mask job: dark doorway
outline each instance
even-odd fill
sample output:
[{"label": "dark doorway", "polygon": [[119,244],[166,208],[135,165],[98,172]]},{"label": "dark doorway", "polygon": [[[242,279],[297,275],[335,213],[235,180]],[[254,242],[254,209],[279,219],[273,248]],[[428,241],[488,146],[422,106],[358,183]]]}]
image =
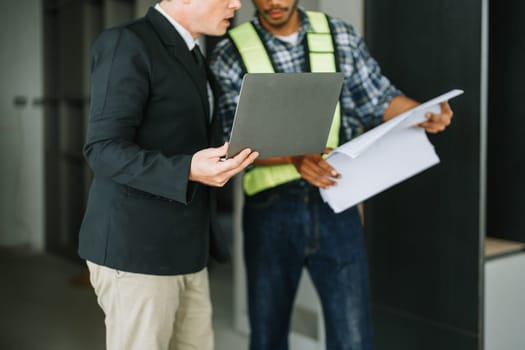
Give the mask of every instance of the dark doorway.
[{"label": "dark doorway", "polygon": [[89,105],[89,88],[90,48],[94,39],[102,29],[133,18],[135,2],[126,0],[44,0],[43,13],[44,21],[44,97],[43,101],[45,120],[45,165],[46,251],[59,255],[77,259],[78,232],[84,211],[91,174],[82,156],[82,147],[85,136],[85,129]]}]

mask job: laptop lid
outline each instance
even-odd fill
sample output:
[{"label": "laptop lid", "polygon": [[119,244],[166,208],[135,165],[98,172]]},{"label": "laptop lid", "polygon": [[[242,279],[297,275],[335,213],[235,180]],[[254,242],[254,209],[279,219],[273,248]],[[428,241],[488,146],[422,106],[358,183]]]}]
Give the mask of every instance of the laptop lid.
[{"label": "laptop lid", "polygon": [[230,137],[228,156],[232,156],[247,147],[260,153],[260,158],[264,158],[297,155],[323,152],[326,145],[336,106],[340,96],[343,79],[343,73],[260,73],[246,74],[243,79],[238,103]]}]

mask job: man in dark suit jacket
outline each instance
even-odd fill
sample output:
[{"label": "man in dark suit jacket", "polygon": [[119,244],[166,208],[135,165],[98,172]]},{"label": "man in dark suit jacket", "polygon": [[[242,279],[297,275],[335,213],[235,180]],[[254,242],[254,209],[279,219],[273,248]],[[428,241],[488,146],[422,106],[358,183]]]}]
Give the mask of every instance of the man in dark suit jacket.
[{"label": "man in dark suit jacket", "polygon": [[91,106],[84,154],[94,174],[86,211],[80,231],[79,255],[88,262],[90,278],[106,318],[107,348],[123,350],[212,349],[211,307],[206,268],[210,244],[209,237],[213,219],[213,198],[211,186],[221,186],[255,160],[258,154],[247,149],[232,159],[221,161],[227,150],[228,144],[212,149],[214,133],[220,137],[219,125],[211,116],[212,103],[205,71],[195,40],[200,34],[215,35],[224,34],[235,11],[240,8],[240,0],[163,0],[137,21],[103,32],[95,42],[92,52],[92,77]]}]

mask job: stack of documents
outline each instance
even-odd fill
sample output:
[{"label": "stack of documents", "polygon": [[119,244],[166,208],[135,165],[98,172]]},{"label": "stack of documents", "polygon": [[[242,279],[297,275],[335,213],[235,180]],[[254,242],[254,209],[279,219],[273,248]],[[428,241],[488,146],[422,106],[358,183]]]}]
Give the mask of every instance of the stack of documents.
[{"label": "stack of documents", "polygon": [[436,164],[440,161],[423,128],[416,126],[420,123],[426,121],[425,114],[429,112],[434,113],[441,113],[439,104],[463,93],[463,90],[452,90],[393,118],[332,151],[326,160],[343,176],[337,180],[337,186],[332,186],[327,189],[321,189],[321,196],[337,214],[382,191]]}]

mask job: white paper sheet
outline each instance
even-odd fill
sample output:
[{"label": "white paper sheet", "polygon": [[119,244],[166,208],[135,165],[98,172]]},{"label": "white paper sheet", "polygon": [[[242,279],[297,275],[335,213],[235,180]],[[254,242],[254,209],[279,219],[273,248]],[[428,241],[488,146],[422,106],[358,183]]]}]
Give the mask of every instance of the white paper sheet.
[{"label": "white paper sheet", "polygon": [[439,113],[440,109],[439,104],[463,93],[463,90],[452,90],[387,121],[332,151],[327,160],[336,170],[342,174],[342,178],[337,180],[338,184],[325,190],[321,189],[321,196],[337,214],[384,190],[438,163],[439,159],[423,128],[417,127],[418,124],[426,120],[425,116],[427,112]]}]

